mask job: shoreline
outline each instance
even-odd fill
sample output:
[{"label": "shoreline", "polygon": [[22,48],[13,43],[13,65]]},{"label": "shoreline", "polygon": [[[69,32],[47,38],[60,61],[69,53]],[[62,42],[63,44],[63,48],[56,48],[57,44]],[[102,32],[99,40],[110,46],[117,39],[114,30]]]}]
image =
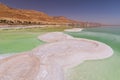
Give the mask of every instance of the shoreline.
[{"label": "shoreline", "polygon": [[0,60],[11,56],[13,55],[17,55],[14,53],[6,53],[4,54],[0,54]]},{"label": "shoreline", "polygon": [[[4,69],[5,70],[8,68],[6,67],[15,66],[21,66],[21,68],[18,68],[16,67],[15,71],[20,71],[20,72],[25,69],[26,71],[30,71],[32,74],[31,70],[33,70],[36,68],[32,67],[33,63],[30,62],[34,59],[35,62],[34,62],[36,66],[38,71],[35,72],[36,78],[35,76],[31,76],[30,75],[31,79],[38,80],[40,79],[45,80],[64,80],[64,71],[68,69],[76,66],[83,63],[84,61],[89,60],[96,60],[108,58],[112,56],[113,55],[113,51],[112,48],[104,43],[92,40],[80,38],[73,38],[72,36],[59,32],[52,32],[44,35],[40,35],[42,36],[42,38],[38,37],[40,40],[47,42],[46,44],[42,45],[39,46],[30,51],[21,53],[22,54],[16,54],[10,57],[5,58],[1,60],[0,59],[0,64],[2,67],[0,66],[0,73],[4,73]],[[11,79],[9,80],[12,80],[16,79],[20,80],[18,74],[21,75],[23,74],[19,73],[12,77],[9,75]],[[26,65],[27,66],[23,66],[18,63],[13,63],[15,60],[15,62],[19,62],[22,64]],[[4,78],[3,77],[2,78],[0,74],[0,79]],[[6,73],[10,73],[8,70]],[[4,80],[8,80],[9,79],[2,79]],[[13,68],[10,71],[15,69]],[[56,37],[59,36],[60,38]],[[15,73],[11,74],[14,75],[14,74]],[[27,80],[28,77],[26,77]],[[25,75],[28,76],[27,74]],[[25,56],[27,57],[24,57]],[[30,65],[27,65],[28,64]]]},{"label": "shoreline", "polygon": [[63,31],[68,32],[80,32],[84,29],[82,28],[73,28],[71,29],[66,29]]}]

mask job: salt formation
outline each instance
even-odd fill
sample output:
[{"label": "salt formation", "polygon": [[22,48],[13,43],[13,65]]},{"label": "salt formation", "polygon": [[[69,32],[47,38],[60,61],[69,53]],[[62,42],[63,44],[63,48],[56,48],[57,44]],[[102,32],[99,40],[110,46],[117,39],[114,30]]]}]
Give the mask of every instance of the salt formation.
[{"label": "salt formation", "polygon": [[38,40],[39,39],[46,42],[52,42],[64,40],[68,39],[72,39],[73,37],[68,35],[61,32],[50,32],[52,33],[47,33],[43,35],[38,36]]},{"label": "salt formation", "polygon": [[63,31],[70,32],[79,32],[83,30],[83,28],[73,28],[71,29],[66,29]]},{"label": "salt formation", "polygon": [[[80,64],[86,60],[94,60],[107,58],[113,55],[113,51],[110,47],[103,43],[96,41],[86,39],[78,38],[74,38],[66,34],[58,32],[51,32],[53,33],[48,33],[39,37],[41,40],[49,42],[49,43],[39,46],[30,51],[17,55],[0,60],[0,80],[64,80],[64,70],[70,68],[74,67]],[[65,37],[68,36],[70,37]],[[59,37],[60,35],[60,39]]]},{"label": "salt formation", "polygon": [[4,59],[0,61],[0,80],[34,80],[34,79],[36,76],[40,67],[40,61],[36,56],[32,56],[27,54],[22,54],[18,55],[15,55],[11,57]]}]

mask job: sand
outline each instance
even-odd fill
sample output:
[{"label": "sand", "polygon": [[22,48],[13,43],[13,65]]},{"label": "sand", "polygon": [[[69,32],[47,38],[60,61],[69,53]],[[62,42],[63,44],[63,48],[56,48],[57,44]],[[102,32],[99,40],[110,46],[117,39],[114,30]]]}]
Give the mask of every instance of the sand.
[{"label": "sand", "polygon": [[[68,69],[76,66],[82,63],[86,60],[95,60],[108,58],[113,55],[113,51],[112,48],[105,44],[97,41],[85,39],[79,38],[73,38],[73,37],[63,33],[59,32],[52,32],[38,37],[42,40],[47,42],[49,42],[45,44],[37,47],[30,51],[15,55],[4,59],[0,60],[0,80],[64,80],[64,71]],[[70,37],[67,37],[68,36]]]}]

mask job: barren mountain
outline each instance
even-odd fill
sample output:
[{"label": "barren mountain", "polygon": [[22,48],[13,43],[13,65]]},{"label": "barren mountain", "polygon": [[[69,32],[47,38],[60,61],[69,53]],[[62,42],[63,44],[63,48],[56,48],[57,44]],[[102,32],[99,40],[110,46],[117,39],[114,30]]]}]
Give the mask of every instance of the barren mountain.
[{"label": "barren mountain", "polygon": [[102,25],[98,23],[85,22],[81,22],[74,20],[69,19],[63,16],[50,16],[45,13],[33,10],[16,9],[14,8],[8,7],[8,6],[1,3],[0,4],[0,24],[16,25],[24,25],[39,24],[51,24],[49,25],[54,24],[61,24],[59,25],[64,24],[68,24],[74,26],[72,25],[79,26],[77,25],[84,27],[92,27],[90,26],[94,27]]},{"label": "barren mountain", "polygon": [[67,17],[59,16],[58,17],[56,16],[57,17],[50,16],[42,12],[37,11],[33,10],[29,10],[17,9],[9,7],[1,3],[0,4],[0,18],[1,22],[0,20],[1,23],[14,24],[61,24],[70,23],[74,23],[75,21],[65,18]]}]

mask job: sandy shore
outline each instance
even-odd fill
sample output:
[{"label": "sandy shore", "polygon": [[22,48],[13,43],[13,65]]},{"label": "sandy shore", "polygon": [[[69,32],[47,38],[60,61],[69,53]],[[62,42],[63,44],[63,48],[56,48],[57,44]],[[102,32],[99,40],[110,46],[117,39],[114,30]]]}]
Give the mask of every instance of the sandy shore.
[{"label": "sandy shore", "polygon": [[73,37],[63,33],[59,32],[55,32],[51,33],[48,33],[44,35],[37,37],[43,41],[50,42],[43,45],[37,47],[30,51],[15,55],[4,59],[0,60],[0,80],[64,80],[64,70],[74,67],[80,64],[86,60],[93,60],[104,59],[109,57],[113,55],[113,51],[112,48],[105,44],[97,41],[85,39],[79,38],[73,38]]}]

